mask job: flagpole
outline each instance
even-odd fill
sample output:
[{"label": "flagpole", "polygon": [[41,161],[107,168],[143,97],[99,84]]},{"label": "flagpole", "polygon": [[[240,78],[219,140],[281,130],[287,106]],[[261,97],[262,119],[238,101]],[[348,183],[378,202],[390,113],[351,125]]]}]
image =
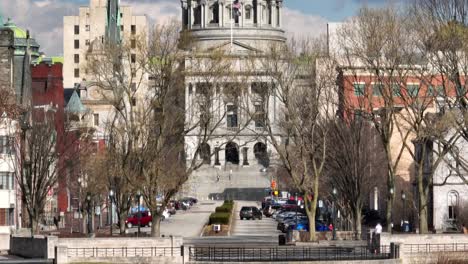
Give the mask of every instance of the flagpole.
[{"label": "flagpole", "polygon": [[234,21],[233,17],[234,19],[233,8],[233,3],[231,3],[231,12],[230,16],[231,22],[231,40],[230,44],[231,54],[233,50],[233,25]]}]

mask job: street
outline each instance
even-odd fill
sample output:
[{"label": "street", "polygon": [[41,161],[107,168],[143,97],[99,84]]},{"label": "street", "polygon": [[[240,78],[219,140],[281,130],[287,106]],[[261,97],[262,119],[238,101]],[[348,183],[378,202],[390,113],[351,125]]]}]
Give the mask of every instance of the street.
[{"label": "street", "polygon": [[[210,201],[208,202],[200,202],[196,204],[186,211],[178,210],[177,213],[164,221],[161,222],[161,235],[168,236],[195,237],[199,237],[203,227],[207,222],[210,214],[214,211],[216,207],[221,205],[221,201]],[[152,229],[149,227],[141,227],[141,232],[150,233]],[[128,233],[133,233],[137,232],[138,228],[133,226],[132,228],[128,229]]]}]

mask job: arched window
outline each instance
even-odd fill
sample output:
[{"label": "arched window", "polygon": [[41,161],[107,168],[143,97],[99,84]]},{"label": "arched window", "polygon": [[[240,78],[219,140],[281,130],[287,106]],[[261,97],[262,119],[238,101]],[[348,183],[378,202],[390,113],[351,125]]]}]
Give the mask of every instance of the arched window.
[{"label": "arched window", "polygon": [[453,220],[457,218],[458,197],[458,193],[455,191],[450,191],[448,194],[447,200],[448,204],[448,219]]},{"label": "arched window", "polygon": [[213,24],[218,24],[219,22],[219,5],[218,3],[214,3],[211,7],[210,5],[210,23]]},{"label": "arched window", "polygon": [[252,16],[252,7],[249,5],[248,4],[245,8],[245,19],[247,20],[251,20]]}]

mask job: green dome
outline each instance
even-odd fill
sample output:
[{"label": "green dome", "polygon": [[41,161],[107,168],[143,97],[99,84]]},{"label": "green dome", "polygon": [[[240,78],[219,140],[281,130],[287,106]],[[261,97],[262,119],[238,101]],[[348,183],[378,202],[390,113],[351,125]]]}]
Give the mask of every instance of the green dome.
[{"label": "green dome", "polygon": [[27,36],[27,32],[23,29],[18,27],[10,20],[3,25],[4,28],[8,28],[12,30],[14,33],[14,37],[17,38],[21,38],[25,39]]}]

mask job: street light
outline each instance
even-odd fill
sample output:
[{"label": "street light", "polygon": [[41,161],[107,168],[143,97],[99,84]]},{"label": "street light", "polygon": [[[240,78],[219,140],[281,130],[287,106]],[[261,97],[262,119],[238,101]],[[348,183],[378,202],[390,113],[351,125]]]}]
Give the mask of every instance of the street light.
[{"label": "street light", "polygon": [[113,203],[114,191],[112,189],[109,191],[110,213],[110,233],[111,237],[113,233],[112,229],[113,223]]},{"label": "street light", "polygon": [[335,201],[337,193],[337,189],[335,188],[333,188],[332,192],[333,196],[332,203],[332,224],[333,228],[332,233],[332,240],[336,240],[336,235],[335,218],[336,218],[335,213]]},{"label": "street light", "polygon": [[91,196],[88,192],[86,199],[87,200],[88,222],[88,236],[92,237],[92,226],[91,203]]},{"label": "street light", "polygon": [[78,181],[79,192],[78,207],[79,225],[80,226],[79,229],[80,233],[84,232],[84,230],[82,230],[82,226],[83,224],[81,220],[82,212],[82,206],[81,201],[82,203],[81,192],[81,186],[82,188],[81,181],[82,183],[81,177],[78,177],[77,181]]},{"label": "street light", "polygon": [[406,232],[406,225],[405,221],[406,215],[405,209],[406,205],[406,195],[403,190],[401,193],[401,197],[403,204],[403,215],[402,219],[404,231]]},{"label": "street light", "polygon": [[137,200],[138,212],[137,216],[138,222],[138,230],[137,237],[141,236],[140,235],[140,224],[141,220],[140,203],[141,193],[139,189],[137,192]]}]

